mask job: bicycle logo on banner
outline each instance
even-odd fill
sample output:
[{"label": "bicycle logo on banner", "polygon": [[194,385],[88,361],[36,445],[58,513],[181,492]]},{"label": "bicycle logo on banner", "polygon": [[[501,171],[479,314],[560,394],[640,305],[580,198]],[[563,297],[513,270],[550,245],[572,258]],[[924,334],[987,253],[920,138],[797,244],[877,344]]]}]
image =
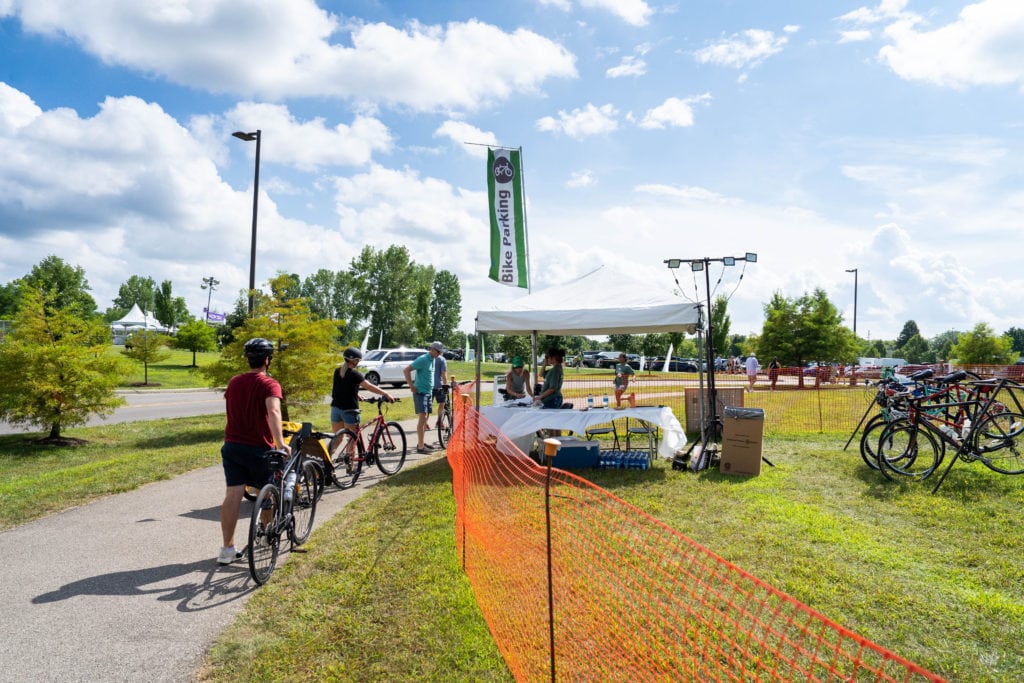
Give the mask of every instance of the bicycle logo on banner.
[{"label": "bicycle logo on banner", "polygon": [[509,159],[504,157],[495,158],[493,165],[493,174],[497,182],[502,183],[506,183],[511,182],[514,176],[514,167]]}]

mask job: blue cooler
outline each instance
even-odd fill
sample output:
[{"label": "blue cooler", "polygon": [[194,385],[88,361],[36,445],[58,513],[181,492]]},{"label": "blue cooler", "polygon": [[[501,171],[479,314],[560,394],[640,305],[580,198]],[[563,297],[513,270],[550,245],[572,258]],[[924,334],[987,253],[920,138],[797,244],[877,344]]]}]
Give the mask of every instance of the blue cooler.
[{"label": "blue cooler", "polygon": [[558,449],[553,460],[553,466],[562,469],[574,469],[595,468],[599,467],[599,441],[593,441],[581,440],[575,437],[556,437],[563,443]]}]

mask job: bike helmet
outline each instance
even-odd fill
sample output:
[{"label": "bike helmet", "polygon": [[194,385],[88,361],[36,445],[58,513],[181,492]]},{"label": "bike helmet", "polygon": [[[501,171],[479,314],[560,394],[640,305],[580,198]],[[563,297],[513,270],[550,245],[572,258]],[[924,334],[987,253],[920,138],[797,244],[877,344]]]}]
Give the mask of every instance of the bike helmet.
[{"label": "bike helmet", "polygon": [[344,350],[343,355],[346,360],[358,360],[362,359],[362,352],[357,348],[353,347],[349,347]]},{"label": "bike helmet", "polygon": [[259,358],[272,357],[274,349],[273,343],[264,338],[253,338],[245,343],[243,353],[248,358]]}]

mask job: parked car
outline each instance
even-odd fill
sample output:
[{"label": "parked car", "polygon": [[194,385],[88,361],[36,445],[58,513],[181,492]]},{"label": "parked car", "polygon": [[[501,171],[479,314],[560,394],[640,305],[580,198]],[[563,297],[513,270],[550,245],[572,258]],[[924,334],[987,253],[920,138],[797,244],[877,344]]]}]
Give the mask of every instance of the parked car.
[{"label": "parked car", "polygon": [[403,348],[393,349],[380,349],[369,351],[363,358],[359,366],[367,380],[372,384],[376,385],[387,383],[395,387],[399,387],[405,384],[404,369],[414,360],[423,354],[428,352],[424,349]]},{"label": "parked car", "polygon": [[593,368],[598,367],[597,363],[597,359],[600,352],[595,350],[582,351],[582,366]]},{"label": "parked car", "polygon": [[442,354],[446,360],[454,360],[459,361],[463,360],[464,351],[457,349],[445,349]]},{"label": "parked car", "polygon": [[603,351],[598,353],[593,367],[604,368],[613,368],[618,363],[621,352],[617,351]]},{"label": "parked car", "polygon": [[[698,372],[698,365],[696,360],[679,357],[672,357],[669,362],[668,371],[673,372]],[[647,367],[652,371],[662,371],[665,363],[665,357],[656,357],[647,359]]]}]

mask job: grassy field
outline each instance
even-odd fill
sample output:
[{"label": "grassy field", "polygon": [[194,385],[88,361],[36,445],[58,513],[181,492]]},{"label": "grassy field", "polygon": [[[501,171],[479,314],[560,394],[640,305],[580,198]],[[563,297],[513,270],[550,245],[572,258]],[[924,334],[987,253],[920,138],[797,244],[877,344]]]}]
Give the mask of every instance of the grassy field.
[{"label": "grassy field", "polygon": [[[663,461],[647,472],[587,471],[588,478],[722,556],[852,630],[954,681],[1024,681],[1024,541],[1019,522],[1024,503],[1024,478],[996,475],[979,464],[958,464],[936,496],[926,484],[890,483],[864,465],[855,451],[841,451],[847,433],[771,437],[765,441],[765,453],[776,465],[755,478],[726,477],[711,471],[697,475],[673,471]],[[405,471],[370,491],[354,509],[336,517],[315,533],[306,553],[293,555],[251,601],[213,648],[203,674],[209,680],[313,680],[327,678],[367,680],[509,680],[509,675],[483,623],[455,557],[450,472],[444,459]],[[74,449],[32,446],[24,435],[0,437],[0,527],[7,528],[38,516],[198,467],[217,464],[223,417],[215,416],[68,430],[91,443]],[[814,391],[785,396],[786,402],[814,401]],[[326,407],[296,418],[322,423]]]}]

